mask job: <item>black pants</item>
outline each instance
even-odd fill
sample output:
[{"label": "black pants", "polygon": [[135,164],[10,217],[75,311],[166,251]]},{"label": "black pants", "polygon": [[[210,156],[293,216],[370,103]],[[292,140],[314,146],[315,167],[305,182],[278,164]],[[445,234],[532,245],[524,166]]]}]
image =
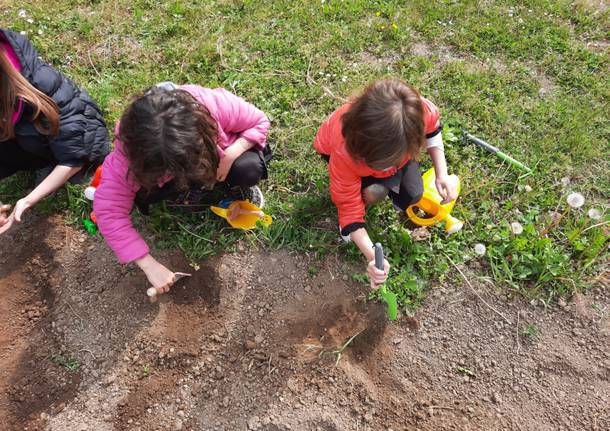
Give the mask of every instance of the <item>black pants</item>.
[{"label": "black pants", "polygon": [[0,179],[8,177],[19,171],[35,171],[51,164],[52,162],[46,159],[25,150],[21,147],[15,139],[11,139],[11,140],[0,142]]},{"label": "black pants", "polygon": [[[263,151],[255,149],[248,150],[235,160],[231,167],[224,182],[216,185],[215,187],[222,187],[229,188],[238,186],[246,188],[258,184],[262,179],[266,179],[268,176],[267,166],[272,157],[272,152],[268,143]],[[149,191],[141,190],[136,194],[135,203],[139,210],[146,215],[149,211],[149,205],[168,200],[175,200],[184,192],[177,189],[173,180],[160,187],[156,187]],[[191,188],[196,189],[200,189],[201,185],[193,184]]]},{"label": "black pants", "polygon": [[423,194],[423,182],[421,172],[418,163],[414,160],[409,160],[406,164],[391,177],[381,178],[372,177],[372,176],[362,178],[361,182],[363,190],[368,187],[374,184],[380,184],[388,190],[388,194],[394,204],[404,211],[409,206],[418,202],[421,198]]}]

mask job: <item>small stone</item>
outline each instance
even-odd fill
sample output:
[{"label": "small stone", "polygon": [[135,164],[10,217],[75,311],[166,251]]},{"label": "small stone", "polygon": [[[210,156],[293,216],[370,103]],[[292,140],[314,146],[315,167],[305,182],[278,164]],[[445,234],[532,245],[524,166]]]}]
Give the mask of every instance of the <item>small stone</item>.
[{"label": "small stone", "polygon": [[342,278],[343,281],[348,281],[349,278],[348,275],[343,275]]},{"label": "small stone", "polygon": [[492,401],[497,404],[499,404],[503,401],[502,400],[499,394],[495,392],[492,395]]},{"label": "small stone", "polygon": [[254,341],[257,344],[261,344],[263,342],[264,338],[260,334],[255,336]]},{"label": "small stone", "polygon": [[256,348],[256,342],[252,340],[246,340],[244,344],[245,349],[247,350],[251,350],[255,348]]},{"label": "small stone", "polygon": [[247,423],[248,425],[248,429],[250,430],[254,430],[258,429],[260,421],[259,417],[258,416],[254,416],[250,418]]},{"label": "small stone", "polygon": [[183,428],[183,421],[180,419],[176,419],[174,422],[173,426],[173,430],[176,431],[181,431]]}]

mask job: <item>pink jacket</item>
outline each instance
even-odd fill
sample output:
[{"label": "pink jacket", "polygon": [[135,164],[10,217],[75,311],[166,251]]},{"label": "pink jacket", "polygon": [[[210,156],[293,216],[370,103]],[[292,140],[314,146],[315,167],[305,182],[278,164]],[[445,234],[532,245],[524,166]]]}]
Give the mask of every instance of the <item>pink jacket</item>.
[{"label": "pink jacket", "polygon": [[[113,152],[107,156],[103,164],[101,182],[96,191],[93,207],[97,218],[97,224],[106,241],[121,263],[127,263],[143,257],[149,253],[149,247],[133,226],[130,215],[136,193],[141,188],[133,178],[128,176],[129,162],[124,154],[121,141],[115,138]],[[219,134],[217,144],[220,156],[224,155],[224,150],[241,137],[256,144],[261,150],[265,145],[269,122],[264,113],[244,100],[221,88],[215,89],[204,88],[196,85],[184,85],[179,87],[193,95],[198,102],[205,105],[218,124]],[[162,185],[170,179],[159,179],[159,185]],[[115,137],[119,134],[119,123],[115,129]]]}]

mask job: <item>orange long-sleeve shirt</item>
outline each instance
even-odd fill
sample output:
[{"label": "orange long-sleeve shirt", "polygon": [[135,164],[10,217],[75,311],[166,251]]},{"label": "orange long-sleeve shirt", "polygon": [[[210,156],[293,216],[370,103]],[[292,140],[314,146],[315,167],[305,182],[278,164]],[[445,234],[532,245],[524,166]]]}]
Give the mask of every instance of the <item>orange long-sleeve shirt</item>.
[{"label": "orange long-sleeve shirt", "polygon": [[[337,207],[339,222],[343,235],[353,231],[354,224],[359,227],[364,225],[365,207],[361,190],[361,178],[369,176],[384,178],[392,176],[409,161],[410,157],[405,157],[398,167],[393,167],[382,171],[374,170],[363,163],[354,160],[347,151],[346,144],[342,132],[342,116],[350,107],[349,103],[335,110],[320,127],[314,140],[314,147],[318,153],[330,156],[328,167],[331,199]],[[421,97],[424,113],[425,132],[429,148],[439,142],[441,127],[439,109],[430,101]]]}]

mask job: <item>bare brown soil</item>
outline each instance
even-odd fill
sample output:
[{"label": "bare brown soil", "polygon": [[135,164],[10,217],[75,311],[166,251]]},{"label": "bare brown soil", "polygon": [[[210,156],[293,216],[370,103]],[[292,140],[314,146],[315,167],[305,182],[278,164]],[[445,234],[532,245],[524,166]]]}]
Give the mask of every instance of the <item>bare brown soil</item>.
[{"label": "bare brown soil", "polygon": [[[610,430],[610,299],[606,288],[596,287],[558,307],[546,308],[504,295],[463,268],[473,281],[479,296],[455,278],[456,284],[434,287],[416,316],[387,323],[379,306],[365,301],[365,288],[350,280],[355,268],[332,256],[322,261],[282,251],[249,251],[204,260],[197,271],[176,251],[157,254],[176,270],[193,272],[193,278],[181,280],[171,293],[150,304],[145,294],[146,280],[134,267],[120,267],[102,241],[64,224],[60,216],[47,219],[32,214],[23,226],[0,238],[0,429],[69,431],[153,430]],[[530,325],[529,335],[520,335]]]}]

